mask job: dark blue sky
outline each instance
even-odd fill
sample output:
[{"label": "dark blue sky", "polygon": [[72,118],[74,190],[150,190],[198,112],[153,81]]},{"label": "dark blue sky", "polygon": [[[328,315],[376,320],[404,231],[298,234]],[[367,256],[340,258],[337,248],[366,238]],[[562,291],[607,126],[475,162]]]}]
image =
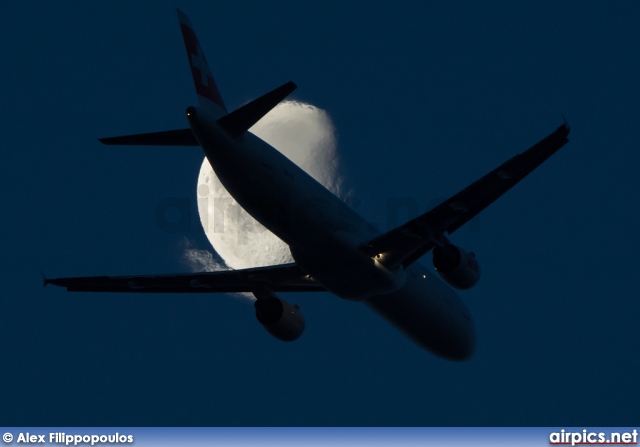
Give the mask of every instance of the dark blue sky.
[{"label": "dark blue sky", "polygon": [[[637,423],[638,319],[638,205],[640,70],[640,3],[530,2],[391,2],[385,3],[327,1],[305,2],[88,2],[77,3],[27,2],[2,3],[0,35],[3,140],[2,187],[5,196],[0,323],[2,425],[632,425]],[[359,202],[358,211],[385,229],[391,204],[409,198],[422,213],[436,199],[449,196],[557,128],[564,112],[572,127],[569,145],[453,237],[453,242],[476,252],[485,273],[475,289],[461,294],[477,320],[478,348],[473,360],[451,364],[422,351],[365,307],[326,294],[290,295],[285,298],[300,305],[307,319],[307,333],[294,344],[283,344],[264,333],[247,302],[227,296],[70,294],[53,287],[42,289],[39,268],[53,276],[186,272],[180,258],[185,237],[199,248],[209,248],[197,218],[195,185],[203,154],[196,148],[106,147],[95,141],[99,137],[186,127],[184,109],[196,101],[174,7],[189,14],[230,110],[291,79],[300,86],[293,96],[327,110],[335,123],[346,182]],[[169,197],[188,199],[192,205],[191,228],[172,234],[154,219],[157,205]]]}]

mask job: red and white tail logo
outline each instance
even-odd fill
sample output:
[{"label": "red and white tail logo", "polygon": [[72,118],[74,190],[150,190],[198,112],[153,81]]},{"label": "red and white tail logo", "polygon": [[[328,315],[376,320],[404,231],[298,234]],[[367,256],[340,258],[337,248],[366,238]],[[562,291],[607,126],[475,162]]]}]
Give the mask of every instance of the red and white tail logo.
[{"label": "red and white tail logo", "polygon": [[212,74],[196,35],[188,18],[182,11],[178,10],[178,14],[182,33],[186,49],[190,64],[195,87],[199,97],[204,98],[216,104],[226,112],[226,108]]}]

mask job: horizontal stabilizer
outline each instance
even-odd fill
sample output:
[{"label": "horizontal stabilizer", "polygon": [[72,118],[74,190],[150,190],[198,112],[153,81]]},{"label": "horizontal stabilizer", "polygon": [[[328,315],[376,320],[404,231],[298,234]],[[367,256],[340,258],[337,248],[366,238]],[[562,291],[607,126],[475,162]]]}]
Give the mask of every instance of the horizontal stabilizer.
[{"label": "horizontal stabilizer", "polygon": [[291,81],[264,95],[232,112],[219,119],[218,122],[222,127],[230,133],[237,136],[241,135],[251,127],[293,91],[297,88],[296,84]]},{"label": "horizontal stabilizer", "polygon": [[148,133],[98,139],[101,143],[108,145],[139,145],[162,146],[200,146],[190,128],[185,129]]}]

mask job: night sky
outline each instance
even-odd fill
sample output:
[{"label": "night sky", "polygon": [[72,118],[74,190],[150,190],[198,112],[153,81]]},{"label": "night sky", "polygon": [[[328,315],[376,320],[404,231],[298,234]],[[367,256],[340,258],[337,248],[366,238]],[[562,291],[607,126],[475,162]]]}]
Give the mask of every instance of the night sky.
[{"label": "night sky", "polygon": [[[640,297],[638,292],[640,121],[640,2],[477,2],[209,1],[148,2],[2,2],[0,34],[3,150],[2,189],[4,193],[0,355],[4,361],[1,385],[0,425],[208,425],[417,426],[464,425],[637,425]],[[383,230],[419,215],[559,127],[564,113],[572,127],[569,144],[450,239],[478,256],[484,275],[475,289],[460,293],[476,319],[478,347],[471,361],[453,364],[425,352],[368,309],[328,294],[282,294],[286,300],[300,305],[308,324],[302,339],[288,345],[270,337],[256,321],[250,301],[223,295],[71,294],[53,286],[43,289],[39,269],[51,277],[188,272],[182,258],[185,244],[210,250],[197,215],[196,182],[203,154],[199,148],[107,147],[96,138],[187,127],[184,108],[197,102],[174,7],[178,6],[189,15],[230,110],[292,79],[299,86],[291,98],[325,109],[336,126],[341,167],[356,210]],[[191,214],[172,227],[156,211],[168,198],[187,204]],[[411,211],[395,213],[397,203],[411,203]]]}]

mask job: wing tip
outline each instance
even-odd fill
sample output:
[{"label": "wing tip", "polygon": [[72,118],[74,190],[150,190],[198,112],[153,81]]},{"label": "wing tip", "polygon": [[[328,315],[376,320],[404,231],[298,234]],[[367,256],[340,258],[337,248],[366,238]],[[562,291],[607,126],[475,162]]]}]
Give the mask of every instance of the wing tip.
[{"label": "wing tip", "polygon": [[563,120],[563,124],[561,127],[565,130],[567,135],[570,133],[571,128],[567,119],[564,113],[561,114]]},{"label": "wing tip", "polygon": [[176,11],[180,22],[185,24],[191,27],[191,24],[189,19],[187,15],[180,8],[176,8]]}]

